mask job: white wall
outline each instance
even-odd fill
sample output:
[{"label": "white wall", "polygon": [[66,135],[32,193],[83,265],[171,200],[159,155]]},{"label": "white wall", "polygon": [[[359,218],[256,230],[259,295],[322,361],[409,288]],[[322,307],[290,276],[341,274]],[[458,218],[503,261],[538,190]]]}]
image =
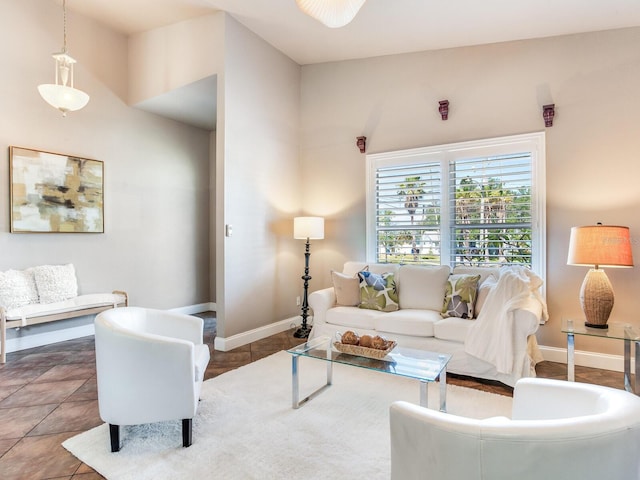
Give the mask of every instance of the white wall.
[{"label": "white wall", "polygon": [[[76,85],[91,95],[88,107],[64,117],[41,99],[36,88],[39,83],[52,83],[54,73],[52,53],[60,50],[62,39],[62,13],[58,3],[38,0],[0,0],[0,39],[5,46],[3,74],[0,78],[0,155],[0,270],[44,264],[75,263],[81,292],[85,293],[121,289],[128,291],[132,304],[160,308],[180,307],[209,301],[209,132],[155,116],[126,106],[127,64],[127,39],[87,18],[68,12],[68,49],[77,60]],[[14,145],[80,156],[104,161],[105,234],[9,234],[8,145]]]},{"label": "white wall", "polygon": [[[228,16],[225,25],[225,62],[223,80],[219,76],[218,118],[217,221],[216,238],[218,251],[217,278],[218,336],[227,338],[296,315],[299,311],[294,299],[300,293],[303,256],[293,238],[292,219],[300,209],[299,124],[300,67],[288,58]],[[225,237],[225,224],[233,225],[233,236]]]},{"label": "white wall", "polygon": [[[640,52],[640,28],[587,34],[305,66],[302,70],[301,149],[304,210],[327,217],[326,239],[318,244],[312,257],[313,289],[330,285],[329,268],[340,268],[345,259],[365,259],[365,158],[355,146],[356,136],[366,135],[368,153],[545,130],[541,105],[556,103],[555,125],[547,130],[547,292],[551,321],[538,332],[539,343],[549,346],[567,346],[559,328],[562,318],[581,318],[578,293],[586,268],[565,265],[571,226],[597,223],[629,225],[632,231],[636,262],[640,263],[640,216],[640,189],[636,186],[640,170],[640,144],[637,133],[640,129]],[[640,280],[640,268],[607,270],[616,292],[616,301],[611,320],[640,324],[636,314],[640,306],[637,286]],[[579,349],[622,354],[622,343],[579,338]],[[438,100],[450,100],[449,120],[442,121],[438,113]]]}]

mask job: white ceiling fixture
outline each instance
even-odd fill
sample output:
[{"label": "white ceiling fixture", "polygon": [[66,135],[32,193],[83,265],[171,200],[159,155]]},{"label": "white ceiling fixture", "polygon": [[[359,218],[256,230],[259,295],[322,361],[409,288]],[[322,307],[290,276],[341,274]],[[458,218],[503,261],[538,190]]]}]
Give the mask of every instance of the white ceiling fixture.
[{"label": "white ceiling fixture", "polygon": [[85,107],[90,98],[88,94],[78,89],[74,88],[74,65],[77,61],[67,53],[66,18],[66,0],[63,0],[63,48],[61,52],[52,54],[55,61],[55,84],[42,84],[38,86],[38,90],[43,99],[52,106],[62,112],[64,117],[68,111],[75,111]]},{"label": "white ceiling fixture", "polygon": [[328,27],[333,28],[343,27],[352,21],[366,0],[296,0],[297,5],[303,12],[319,21]]}]

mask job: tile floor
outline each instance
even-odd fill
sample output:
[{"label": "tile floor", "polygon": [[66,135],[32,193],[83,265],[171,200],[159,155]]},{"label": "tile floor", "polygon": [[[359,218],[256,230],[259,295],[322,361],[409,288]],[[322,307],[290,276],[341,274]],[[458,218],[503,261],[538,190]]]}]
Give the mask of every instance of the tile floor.
[{"label": "tile floor", "polygon": [[[95,480],[103,477],[68,453],[61,445],[64,440],[102,423],[98,413],[94,345],[93,337],[83,338],[9,354],[6,365],[0,364],[0,479],[5,480]],[[214,351],[215,318],[204,313],[205,323],[205,341],[211,348],[212,358],[204,378],[208,379],[295,345],[303,341],[293,337],[291,332],[285,332],[227,352]],[[622,388],[623,373],[576,367],[576,380]],[[448,382],[455,384],[506,395],[512,395],[512,389],[496,382],[480,382],[470,378],[448,375]],[[538,376],[566,379],[566,365],[548,362],[537,365]]]}]

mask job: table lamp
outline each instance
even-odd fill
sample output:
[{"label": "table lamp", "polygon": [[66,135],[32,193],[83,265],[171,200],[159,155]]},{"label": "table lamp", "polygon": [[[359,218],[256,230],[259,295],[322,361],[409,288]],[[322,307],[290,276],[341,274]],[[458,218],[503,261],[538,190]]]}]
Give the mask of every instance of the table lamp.
[{"label": "table lamp", "polygon": [[599,224],[592,226],[572,227],[571,232],[567,265],[592,266],[586,275],[580,291],[580,301],[586,320],[585,325],[592,328],[608,329],[607,322],[614,304],[614,294],[612,286],[605,272],[599,267],[633,267],[632,251],[628,227],[603,225]]},{"label": "table lamp", "polygon": [[308,285],[311,278],[309,275],[310,239],[324,239],[324,218],[320,217],[294,217],[294,239],[306,239],[305,262],[304,276],[300,277],[304,280],[304,289],[302,305],[302,323],[299,329],[294,332],[294,337],[299,338],[308,338],[311,328],[307,325],[308,309]]}]

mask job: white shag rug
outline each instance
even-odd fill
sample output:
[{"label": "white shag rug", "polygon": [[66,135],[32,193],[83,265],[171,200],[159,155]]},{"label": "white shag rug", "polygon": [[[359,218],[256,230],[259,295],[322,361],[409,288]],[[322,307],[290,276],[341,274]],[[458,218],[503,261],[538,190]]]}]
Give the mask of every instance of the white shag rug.
[{"label": "white shag rug", "polygon": [[[390,473],[389,405],[396,399],[419,403],[419,381],[408,379],[338,364],[334,365],[332,386],[296,410],[292,409],[291,355],[284,351],[204,382],[200,405],[193,424],[193,445],[187,449],[181,446],[181,421],[121,428],[122,450],[116,454],[110,452],[108,426],[104,424],[67,440],[62,444],[72,454],[110,480],[141,480],[218,478],[228,480],[266,479],[271,480],[302,478],[308,479],[357,480],[389,479]],[[447,409],[449,413],[478,418],[501,415],[510,416],[512,398],[456,386],[447,385]],[[301,357],[299,364],[301,398],[306,396],[324,383],[326,378],[326,362]],[[429,385],[429,408],[438,408],[439,384]]]}]

